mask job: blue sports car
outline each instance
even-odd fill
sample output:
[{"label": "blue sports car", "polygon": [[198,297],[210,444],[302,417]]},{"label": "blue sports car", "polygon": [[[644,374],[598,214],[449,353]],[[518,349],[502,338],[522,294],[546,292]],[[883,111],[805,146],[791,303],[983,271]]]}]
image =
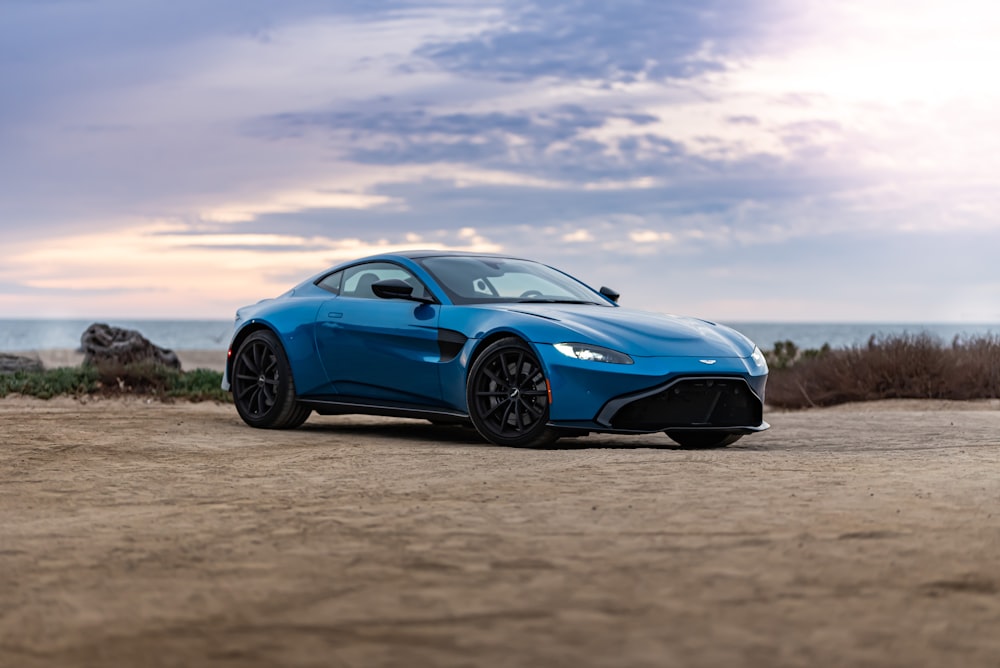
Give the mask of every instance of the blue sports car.
[{"label": "blue sports car", "polygon": [[768,368],[760,349],[737,331],[703,320],[619,308],[617,292],[604,287],[597,291],[561,271],[536,262],[506,256],[438,251],[409,251],[369,257],[335,266],[306,280],[284,294],[238,310],[222,387],[232,392],[238,413],[250,427],[288,429],[301,425],[314,410],[321,414],[357,413],[424,418],[437,423],[472,424],[485,440],[504,446],[539,446],[565,435],[662,432],[684,447],[720,447],[769,426],[763,419],[763,400]]}]

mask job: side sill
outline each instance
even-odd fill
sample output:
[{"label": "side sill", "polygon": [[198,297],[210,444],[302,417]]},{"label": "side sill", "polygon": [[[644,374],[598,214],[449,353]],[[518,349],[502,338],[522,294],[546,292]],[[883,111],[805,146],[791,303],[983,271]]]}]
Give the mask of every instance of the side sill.
[{"label": "side sill", "polygon": [[459,411],[440,408],[432,408],[416,406],[391,404],[380,404],[355,400],[317,399],[300,399],[299,403],[310,408],[323,415],[335,415],[358,414],[421,419],[426,419],[436,417],[447,417],[468,419],[468,415]]}]

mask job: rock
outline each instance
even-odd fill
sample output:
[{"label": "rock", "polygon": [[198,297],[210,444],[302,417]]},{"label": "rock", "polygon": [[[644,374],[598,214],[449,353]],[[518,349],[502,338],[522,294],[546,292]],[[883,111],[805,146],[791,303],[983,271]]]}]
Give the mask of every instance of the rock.
[{"label": "rock", "polygon": [[104,366],[150,364],[156,364],[181,370],[181,364],[176,354],[171,350],[156,346],[137,331],[111,326],[101,323],[93,323],[81,336],[81,350],[85,353],[83,365]]},{"label": "rock", "polygon": [[0,353],[0,373],[14,373],[20,371],[36,372],[43,371],[44,367],[39,359],[35,358],[4,353]]}]

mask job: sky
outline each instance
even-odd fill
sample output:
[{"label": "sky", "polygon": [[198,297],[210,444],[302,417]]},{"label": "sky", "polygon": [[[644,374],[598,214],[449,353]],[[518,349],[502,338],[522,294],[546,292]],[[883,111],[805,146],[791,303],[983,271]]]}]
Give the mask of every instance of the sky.
[{"label": "sky", "polygon": [[1000,76],[1000,5],[982,0],[763,0],[439,0],[0,0],[0,318],[230,318],[237,307],[276,295],[336,262],[402,248],[463,249],[531,257],[622,293],[622,305],[725,321],[858,322],[1000,322]]}]

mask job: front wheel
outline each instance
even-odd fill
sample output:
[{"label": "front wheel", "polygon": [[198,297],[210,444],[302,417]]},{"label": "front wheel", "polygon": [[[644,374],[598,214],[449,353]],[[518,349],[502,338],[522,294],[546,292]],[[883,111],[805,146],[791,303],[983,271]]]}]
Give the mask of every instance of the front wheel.
[{"label": "front wheel", "polygon": [[555,441],[559,434],[547,426],[549,415],[549,388],[541,364],[530,347],[519,338],[509,337],[495,342],[487,347],[477,359],[470,372],[467,387],[467,399],[470,419],[477,430],[485,439],[497,445],[515,447],[535,447]]},{"label": "front wheel", "polygon": [[739,440],[742,435],[724,432],[712,431],[665,431],[666,435],[684,448],[690,448],[694,449],[701,448],[718,448],[727,446]]},{"label": "front wheel", "polygon": [[309,417],[311,410],[298,403],[295,394],[295,388],[290,366],[280,342],[275,334],[268,330],[260,330],[250,335],[239,348],[232,366],[233,377],[232,384],[233,399],[240,417],[251,427],[275,429],[290,429],[298,427]]}]

